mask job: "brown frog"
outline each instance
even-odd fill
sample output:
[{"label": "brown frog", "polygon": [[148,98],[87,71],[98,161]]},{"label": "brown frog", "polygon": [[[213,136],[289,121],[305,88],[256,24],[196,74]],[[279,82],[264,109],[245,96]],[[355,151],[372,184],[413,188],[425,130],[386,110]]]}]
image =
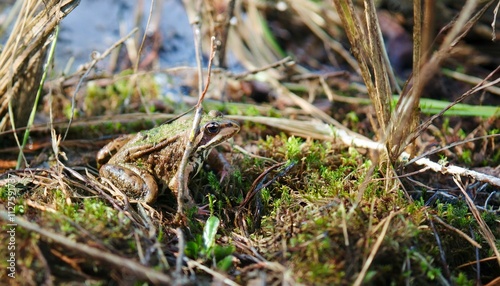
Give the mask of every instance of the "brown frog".
[{"label": "brown frog", "polygon": [[[100,176],[108,179],[117,187],[123,191],[130,197],[148,203],[154,202],[160,192],[167,188],[176,194],[178,186],[178,168],[184,153],[187,142],[187,134],[192,130],[192,120],[181,121],[181,119],[169,124],[165,124],[149,130],[142,131],[136,134],[118,138],[101,149],[96,157],[99,164],[105,163],[113,149],[118,151],[99,169]],[[186,168],[186,178],[197,173],[208,155],[214,147],[234,136],[241,129],[237,123],[223,117],[221,113],[216,111],[210,111],[208,115],[204,115],[200,124],[200,132],[194,141],[193,150]]]}]

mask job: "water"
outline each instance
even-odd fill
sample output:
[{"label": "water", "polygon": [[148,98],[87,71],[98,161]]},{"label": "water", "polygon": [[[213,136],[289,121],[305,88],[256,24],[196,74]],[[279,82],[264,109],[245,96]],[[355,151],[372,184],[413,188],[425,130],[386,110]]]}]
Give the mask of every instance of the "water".
[{"label": "water", "polygon": [[[73,72],[78,66],[90,61],[90,56],[93,51],[101,53],[111,47],[115,42],[128,33],[134,28],[135,16],[140,1],[132,0],[110,0],[106,1],[92,0],[83,0],[62,22],[56,52],[56,70],[63,70],[70,59],[74,57],[74,63],[70,66]],[[165,0],[163,1],[155,1],[155,11],[160,11],[159,23],[162,43],[159,53],[160,66],[163,68],[184,65],[195,66],[195,55],[192,30],[181,0]],[[150,9],[151,1],[145,0],[140,30],[140,39],[142,39],[142,34],[145,30]],[[99,63],[99,67],[103,68],[107,66],[109,59]]]}]

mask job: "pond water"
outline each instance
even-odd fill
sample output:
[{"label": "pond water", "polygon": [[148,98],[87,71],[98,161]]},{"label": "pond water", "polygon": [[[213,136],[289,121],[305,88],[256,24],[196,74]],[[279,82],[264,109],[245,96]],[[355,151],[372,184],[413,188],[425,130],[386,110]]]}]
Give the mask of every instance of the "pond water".
[{"label": "pond water", "polygon": [[[89,62],[91,53],[95,51],[102,53],[111,46],[119,39],[130,32],[134,28],[136,15],[139,5],[143,5],[142,12],[141,31],[145,30],[152,1],[148,0],[141,1],[131,0],[111,0],[107,1],[91,0],[84,0],[62,21],[59,39],[56,52],[56,66],[63,67],[73,57],[75,61],[72,67],[73,71],[79,65]],[[167,67],[185,65],[195,65],[192,30],[181,0],[161,0],[153,2],[154,10],[158,15],[162,44],[159,55],[161,67]],[[99,65],[106,65],[105,61]]]},{"label": "pond water", "polygon": [[[140,31],[136,35],[142,37],[142,32],[145,31],[151,5],[154,4],[154,11],[157,13],[162,42],[159,57],[160,67],[167,67],[186,65],[195,65],[192,30],[181,0],[161,0],[157,1],[145,0],[141,1],[131,0],[109,0],[105,1],[93,0],[84,0],[62,21],[56,50],[55,61],[56,70],[61,71],[66,68],[67,64],[71,63],[69,71],[75,71],[81,65],[90,61],[91,54],[95,51],[102,53],[110,47],[119,39],[130,32],[135,26],[137,12],[142,4],[142,18],[140,22]],[[6,18],[12,7],[13,2],[0,4],[0,17]],[[108,59],[98,64],[101,68],[107,66]],[[5,43],[9,31],[0,39],[1,43]]]}]

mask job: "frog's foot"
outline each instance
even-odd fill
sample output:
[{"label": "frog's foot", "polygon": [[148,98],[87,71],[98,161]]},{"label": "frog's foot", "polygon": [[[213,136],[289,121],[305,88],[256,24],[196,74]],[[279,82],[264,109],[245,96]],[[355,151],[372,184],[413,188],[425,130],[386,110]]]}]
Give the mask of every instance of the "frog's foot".
[{"label": "frog's foot", "polygon": [[212,169],[214,169],[217,173],[220,178],[220,182],[222,182],[226,176],[227,176],[234,172],[234,169],[224,156],[219,152],[217,150],[213,149],[209,154],[207,161]]},{"label": "frog's foot", "polygon": [[155,201],[158,194],[158,186],[153,177],[153,176],[145,171],[137,169],[133,166],[121,166],[110,164],[104,164],[99,171],[101,176],[107,178],[117,187],[125,192],[130,197],[148,203],[152,203]]},{"label": "frog's foot", "polygon": [[201,215],[205,216],[210,215],[210,210],[206,208],[210,207],[209,206],[209,204],[204,205],[199,207],[198,208],[197,214],[199,215]]}]

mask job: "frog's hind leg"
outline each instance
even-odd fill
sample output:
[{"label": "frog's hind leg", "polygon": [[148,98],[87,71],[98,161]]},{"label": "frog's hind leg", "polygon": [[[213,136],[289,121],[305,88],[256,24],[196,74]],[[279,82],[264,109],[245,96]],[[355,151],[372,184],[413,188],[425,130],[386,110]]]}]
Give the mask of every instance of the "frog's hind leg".
[{"label": "frog's hind leg", "polygon": [[117,153],[117,151],[121,148],[132,139],[134,135],[133,134],[131,135],[123,135],[110,142],[103,147],[97,154],[96,159],[98,167],[99,167],[107,163],[113,155]]},{"label": "frog's hind leg", "polygon": [[128,196],[148,203],[152,203],[156,200],[158,193],[158,186],[153,176],[145,170],[141,170],[133,166],[121,166],[109,164],[104,164],[101,168],[99,172],[101,176],[110,179],[111,182]]}]

